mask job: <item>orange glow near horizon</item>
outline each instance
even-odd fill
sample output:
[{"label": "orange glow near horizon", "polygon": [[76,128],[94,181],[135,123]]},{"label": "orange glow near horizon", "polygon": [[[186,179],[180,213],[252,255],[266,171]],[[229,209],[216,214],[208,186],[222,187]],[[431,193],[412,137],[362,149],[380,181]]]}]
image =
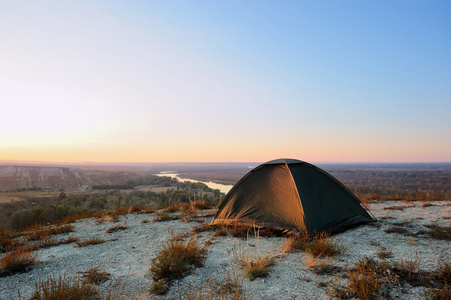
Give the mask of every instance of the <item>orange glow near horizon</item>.
[{"label": "orange glow near horizon", "polygon": [[203,144],[197,145],[189,144],[182,147],[178,144],[156,145],[132,145],[110,146],[100,145],[92,148],[56,146],[48,147],[23,148],[19,147],[0,150],[0,160],[36,161],[51,162],[263,162],[278,158],[292,158],[313,162],[395,162],[446,162],[448,153],[444,150],[435,152],[435,160],[423,160],[424,152],[431,151],[425,147],[414,153],[405,147],[394,146],[381,148],[369,147],[357,147],[349,145],[344,146],[323,144],[319,147],[293,147],[287,150],[281,147],[265,148],[261,144],[251,145],[247,144],[245,148],[238,145],[213,145]]}]

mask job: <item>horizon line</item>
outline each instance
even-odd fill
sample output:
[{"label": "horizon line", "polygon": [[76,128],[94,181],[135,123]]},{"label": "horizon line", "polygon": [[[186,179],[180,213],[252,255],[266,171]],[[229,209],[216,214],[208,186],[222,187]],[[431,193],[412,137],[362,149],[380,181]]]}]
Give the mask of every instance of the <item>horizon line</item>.
[{"label": "horizon line", "polygon": [[[162,161],[164,162],[158,161],[100,161],[52,161],[30,160],[18,160],[0,159],[0,164],[20,163],[35,164],[103,164],[172,164],[177,164],[196,163],[200,164],[223,163],[256,163],[261,164],[266,162],[260,161]],[[451,163],[451,161],[411,161],[407,162],[391,161],[308,161],[309,163],[322,164],[444,164]]]}]

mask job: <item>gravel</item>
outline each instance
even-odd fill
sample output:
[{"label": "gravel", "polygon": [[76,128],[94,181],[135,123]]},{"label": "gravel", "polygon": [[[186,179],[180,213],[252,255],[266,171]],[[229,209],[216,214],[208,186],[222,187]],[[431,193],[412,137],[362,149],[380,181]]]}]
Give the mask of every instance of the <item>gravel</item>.
[{"label": "gravel", "polygon": [[[332,274],[318,275],[306,266],[304,252],[283,254],[281,250],[284,238],[276,237],[267,238],[250,236],[247,240],[226,236],[214,237],[214,232],[203,232],[198,235],[200,242],[208,246],[208,256],[204,266],[193,270],[188,276],[171,284],[170,291],[164,296],[149,295],[148,290],[153,282],[149,267],[151,261],[161,247],[163,241],[169,240],[170,236],[190,231],[198,223],[175,220],[163,222],[151,222],[155,214],[131,214],[121,216],[119,222],[127,225],[128,229],[107,233],[107,229],[118,224],[110,221],[99,224],[92,218],[75,222],[75,232],[57,236],[64,239],[73,234],[82,241],[96,237],[105,239],[106,243],[75,248],[75,244],[67,244],[39,250],[39,263],[26,272],[0,278],[0,299],[19,299],[30,299],[35,287],[36,282],[45,280],[51,275],[79,276],[88,269],[96,267],[111,274],[108,280],[98,287],[103,294],[111,293],[113,298],[132,299],[179,299],[190,286],[198,288],[209,280],[223,281],[225,274],[234,272],[245,287],[250,299],[329,299],[323,284],[329,282],[346,287],[346,267],[355,265],[361,258],[368,257],[377,259],[378,250],[384,249],[392,252],[392,257],[388,259],[393,262],[417,255],[421,258],[420,270],[431,271],[436,270],[439,258],[451,258],[451,242],[427,238],[420,232],[428,229],[423,225],[434,223],[444,226],[450,226],[451,208],[451,201],[437,201],[431,206],[422,207],[423,202],[390,202],[374,203],[369,205],[370,211],[381,221],[373,225],[363,225],[336,235],[346,248],[344,252],[330,261],[343,269]],[[277,258],[268,276],[250,281],[236,265],[231,252],[233,248],[260,254],[269,254]],[[401,286],[389,290],[389,297],[396,299],[424,299],[424,287]],[[408,230],[409,234],[385,233],[386,229],[400,227]],[[212,217],[204,217],[205,222],[211,221]],[[401,209],[385,209],[397,207]]]}]

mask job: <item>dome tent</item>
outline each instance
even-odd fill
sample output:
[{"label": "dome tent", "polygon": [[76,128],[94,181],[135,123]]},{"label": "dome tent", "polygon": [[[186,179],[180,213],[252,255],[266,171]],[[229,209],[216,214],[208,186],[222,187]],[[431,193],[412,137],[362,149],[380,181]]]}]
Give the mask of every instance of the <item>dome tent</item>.
[{"label": "dome tent", "polygon": [[273,227],[280,229],[293,229],[308,233],[310,235],[324,231],[332,233],[339,232],[356,225],[374,220],[358,198],[339,181],[326,172],[311,164],[302,161],[291,159],[277,159],[263,164],[255,168],[238,181],[220,203],[212,224],[238,224],[250,226]]}]

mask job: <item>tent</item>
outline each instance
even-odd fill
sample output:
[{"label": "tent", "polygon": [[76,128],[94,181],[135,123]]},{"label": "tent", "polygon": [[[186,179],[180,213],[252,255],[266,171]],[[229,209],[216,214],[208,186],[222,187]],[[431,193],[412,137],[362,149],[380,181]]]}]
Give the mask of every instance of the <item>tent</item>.
[{"label": "tent", "polygon": [[238,181],[220,203],[212,224],[237,224],[249,226],[272,227],[280,229],[295,229],[313,235],[323,231],[334,233],[342,231],[353,226],[375,220],[357,197],[341,183],[328,173],[313,165],[299,160],[289,159],[277,159],[263,164],[255,168]]}]

